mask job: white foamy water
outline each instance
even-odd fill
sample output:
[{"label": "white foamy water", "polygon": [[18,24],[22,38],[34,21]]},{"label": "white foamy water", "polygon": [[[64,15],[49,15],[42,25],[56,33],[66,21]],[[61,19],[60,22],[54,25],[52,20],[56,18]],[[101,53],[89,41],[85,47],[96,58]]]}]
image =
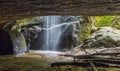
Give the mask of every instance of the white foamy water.
[{"label": "white foamy water", "polygon": [[[60,22],[60,18],[59,20],[60,16],[46,16],[42,19],[44,19],[44,27],[45,29],[49,29],[49,30],[44,31],[44,35],[43,39],[44,43],[42,47],[43,50],[54,50],[55,51],[59,49],[57,48],[58,46],[58,44],[60,40],[61,31],[61,27],[53,28],[50,27],[54,26],[55,26],[59,24]],[[52,28],[50,29],[48,28]]]},{"label": "white foamy water", "polygon": [[[44,16],[43,18],[44,24],[44,26],[43,31],[44,29],[43,38],[43,42],[44,42],[42,46],[42,50],[46,50],[59,51],[59,42],[62,40],[60,39],[63,32],[71,25],[80,21],[76,21],[67,23],[68,22],[64,23],[61,23],[61,19],[59,18],[62,16]],[[63,27],[64,25],[64,29]]]}]

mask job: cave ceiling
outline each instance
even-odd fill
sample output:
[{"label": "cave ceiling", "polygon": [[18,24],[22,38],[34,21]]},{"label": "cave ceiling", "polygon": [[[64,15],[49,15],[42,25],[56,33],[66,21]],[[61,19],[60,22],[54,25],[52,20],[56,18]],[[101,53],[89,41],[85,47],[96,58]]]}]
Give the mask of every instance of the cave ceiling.
[{"label": "cave ceiling", "polygon": [[93,16],[112,15],[120,15],[120,0],[0,0],[0,22],[4,22],[18,19],[27,18],[38,16],[55,15],[72,15],[76,16],[81,15]]}]

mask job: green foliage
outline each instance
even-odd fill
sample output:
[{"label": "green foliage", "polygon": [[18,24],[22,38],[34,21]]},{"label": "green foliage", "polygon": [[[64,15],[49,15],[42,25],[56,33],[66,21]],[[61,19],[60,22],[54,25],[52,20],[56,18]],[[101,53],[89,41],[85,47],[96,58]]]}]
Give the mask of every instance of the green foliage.
[{"label": "green foliage", "polygon": [[86,17],[88,18],[84,19],[85,23],[82,22],[83,25],[80,26],[82,26],[79,32],[78,31],[79,39],[78,44],[82,43],[82,42],[90,36],[91,32],[91,22],[90,17]]},{"label": "green foliage", "polygon": [[99,27],[110,26],[110,22],[116,17],[114,16],[97,16],[99,17],[94,17],[95,21],[94,19],[95,25],[95,26]]},{"label": "green foliage", "polygon": [[115,28],[120,29],[120,16],[97,16],[95,17],[94,18],[94,23],[96,27],[103,27],[110,26]]},{"label": "green foliage", "polygon": [[79,33],[79,37],[80,36],[82,40],[86,39],[90,36],[91,30],[89,25],[86,25],[84,28],[83,27]]}]

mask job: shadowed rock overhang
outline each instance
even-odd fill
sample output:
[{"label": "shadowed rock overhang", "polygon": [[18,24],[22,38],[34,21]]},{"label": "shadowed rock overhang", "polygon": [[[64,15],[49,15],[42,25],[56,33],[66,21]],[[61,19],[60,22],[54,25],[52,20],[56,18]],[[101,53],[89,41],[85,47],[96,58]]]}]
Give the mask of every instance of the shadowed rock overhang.
[{"label": "shadowed rock overhang", "polygon": [[120,0],[0,0],[0,22],[2,22],[12,20],[31,17],[37,16],[54,15],[89,15],[93,16],[100,15],[119,15],[120,13]]}]

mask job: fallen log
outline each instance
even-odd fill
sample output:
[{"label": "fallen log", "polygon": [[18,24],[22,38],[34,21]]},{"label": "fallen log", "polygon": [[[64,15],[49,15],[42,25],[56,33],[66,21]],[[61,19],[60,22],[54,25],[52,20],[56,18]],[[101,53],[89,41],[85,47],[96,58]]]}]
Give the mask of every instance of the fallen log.
[{"label": "fallen log", "polygon": [[[120,56],[117,55],[120,55],[120,53],[93,53],[95,54],[90,54],[78,55],[66,54],[59,54],[59,56],[60,56],[73,57],[79,59],[85,59],[90,58],[88,59],[93,58],[102,58],[100,57],[108,59],[106,58],[110,59],[109,58],[113,59],[111,58],[115,59],[114,58],[117,59],[118,58],[119,60],[120,58]],[[108,57],[105,57],[106,56]],[[118,56],[119,57],[117,57],[117,56]],[[115,57],[116,57],[116,58],[115,58]]]},{"label": "fallen log", "polygon": [[118,64],[114,63],[110,63],[104,62],[92,61],[94,60],[90,61],[83,61],[77,62],[79,61],[73,62],[55,62],[51,64],[51,67],[58,66],[65,66],[70,65],[75,66],[86,67],[90,67],[90,63],[88,62],[92,62],[96,67],[113,67],[120,68],[120,64],[116,63]]},{"label": "fallen log", "polygon": [[[73,63],[76,62],[75,65],[76,65],[79,66],[83,66],[81,64],[84,62],[92,61],[95,65],[97,67],[120,67],[120,52],[107,52],[107,50],[111,51],[109,50],[114,50],[115,51],[120,49],[120,47],[116,47],[118,48],[106,48],[99,50],[100,51],[95,53],[89,54],[76,55],[72,54],[60,54],[60,56],[71,57],[75,58],[74,59]],[[68,63],[66,64],[66,62],[63,62],[62,64],[61,62],[60,65],[74,65],[75,64]],[[54,65],[56,65],[59,64],[58,62],[57,64],[55,64],[57,63],[53,64]],[[85,64],[87,64],[86,62]]]}]

